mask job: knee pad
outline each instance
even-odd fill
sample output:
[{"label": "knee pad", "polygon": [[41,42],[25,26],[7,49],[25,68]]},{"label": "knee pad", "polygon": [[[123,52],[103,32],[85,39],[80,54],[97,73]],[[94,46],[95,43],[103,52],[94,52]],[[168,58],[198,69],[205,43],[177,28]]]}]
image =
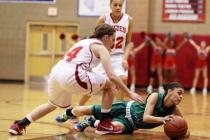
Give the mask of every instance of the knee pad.
[{"label": "knee pad", "polygon": [[154,78],[157,74],[157,72],[155,71],[150,71],[150,77]]}]

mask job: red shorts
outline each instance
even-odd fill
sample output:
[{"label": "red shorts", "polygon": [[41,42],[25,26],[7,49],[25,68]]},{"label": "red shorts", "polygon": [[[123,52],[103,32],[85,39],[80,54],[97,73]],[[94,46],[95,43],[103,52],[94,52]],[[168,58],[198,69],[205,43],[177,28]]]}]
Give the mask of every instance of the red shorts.
[{"label": "red shorts", "polygon": [[162,57],[160,56],[154,56],[152,57],[151,66],[152,68],[156,68],[157,66],[161,65],[162,61]]},{"label": "red shorts", "polygon": [[207,63],[206,59],[201,59],[203,60],[199,59],[198,59],[196,63],[196,68],[202,69],[203,68],[207,65]]},{"label": "red shorts", "polygon": [[171,56],[166,56],[163,67],[165,68],[163,69],[172,69],[176,67],[176,64],[175,57]]}]

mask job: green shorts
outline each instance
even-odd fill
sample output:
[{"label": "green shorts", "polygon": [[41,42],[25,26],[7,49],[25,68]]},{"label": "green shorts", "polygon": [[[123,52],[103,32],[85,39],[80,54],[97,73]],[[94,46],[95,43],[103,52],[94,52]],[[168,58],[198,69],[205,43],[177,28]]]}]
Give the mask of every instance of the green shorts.
[{"label": "green shorts", "polygon": [[[131,133],[135,130],[134,129],[127,118],[125,118],[126,114],[126,106],[128,102],[129,101],[117,101],[119,102],[114,102],[112,105],[111,114],[113,122],[114,121],[116,121],[122,123],[124,125],[125,129],[123,133]],[[101,109],[101,105],[93,105],[92,110],[92,114],[93,114],[95,118],[99,120],[100,119]]]}]

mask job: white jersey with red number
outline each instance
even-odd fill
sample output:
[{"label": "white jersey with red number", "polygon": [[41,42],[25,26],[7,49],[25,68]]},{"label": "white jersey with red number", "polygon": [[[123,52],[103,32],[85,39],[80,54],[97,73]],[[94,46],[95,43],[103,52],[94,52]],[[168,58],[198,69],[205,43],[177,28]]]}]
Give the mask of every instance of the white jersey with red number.
[{"label": "white jersey with red number", "polygon": [[49,77],[48,84],[48,97],[49,103],[55,106],[62,107],[67,107],[71,105],[71,99],[73,94],[81,94],[81,93],[85,94],[90,95],[97,92],[102,89],[105,84],[106,80],[103,75],[98,74],[91,71],[92,68],[97,66],[100,62],[100,59],[97,58],[91,50],[90,45],[94,43],[102,44],[102,42],[96,39],[84,39],[75,44],[64,57],[63,60],[59,61],[52,69]]},{"label": "white jersey with red number", "polygon": [[116,23],[114,23],[112,17],[111,18],[111,13],[108,13],[104,15],[105,23],[109,24],[110,25],[115,28],[116,31],[115,44],[111,52],[111,56],[113,54],[117,54],[121,53],[123,54],[124,52],[126,40],[126,35],[128,31],[129,21],[129,16],[126,14],[124,12],[120,20]]},{"label": "white jersey with red number", "polygon": [[83,68],[88,70],[94,68],[92,67],[96,67],[100,62],[100,59],[96,58],[96,57],[91,50],[90,47],[91,44],[95,44],[95,43],[99,44],[103,44],[102,42],[96,39],[84,39],[75,44],[65,55],[63,60],[67,62],[67,63],[78,64]]}]

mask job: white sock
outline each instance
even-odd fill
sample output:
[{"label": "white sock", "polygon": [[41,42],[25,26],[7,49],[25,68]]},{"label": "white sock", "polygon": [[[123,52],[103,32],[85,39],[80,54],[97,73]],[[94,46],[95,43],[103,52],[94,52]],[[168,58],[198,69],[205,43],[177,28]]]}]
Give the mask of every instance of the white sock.
[{"label": "white sock", "polygon": [[101,109],[101,112],[106,113],[110,112],[112,110],[110,109]]},{"label": "white sock", "polygon": [[30,122],[34,122],[31,116],[29,115],[26,116],[26,117]]}]

